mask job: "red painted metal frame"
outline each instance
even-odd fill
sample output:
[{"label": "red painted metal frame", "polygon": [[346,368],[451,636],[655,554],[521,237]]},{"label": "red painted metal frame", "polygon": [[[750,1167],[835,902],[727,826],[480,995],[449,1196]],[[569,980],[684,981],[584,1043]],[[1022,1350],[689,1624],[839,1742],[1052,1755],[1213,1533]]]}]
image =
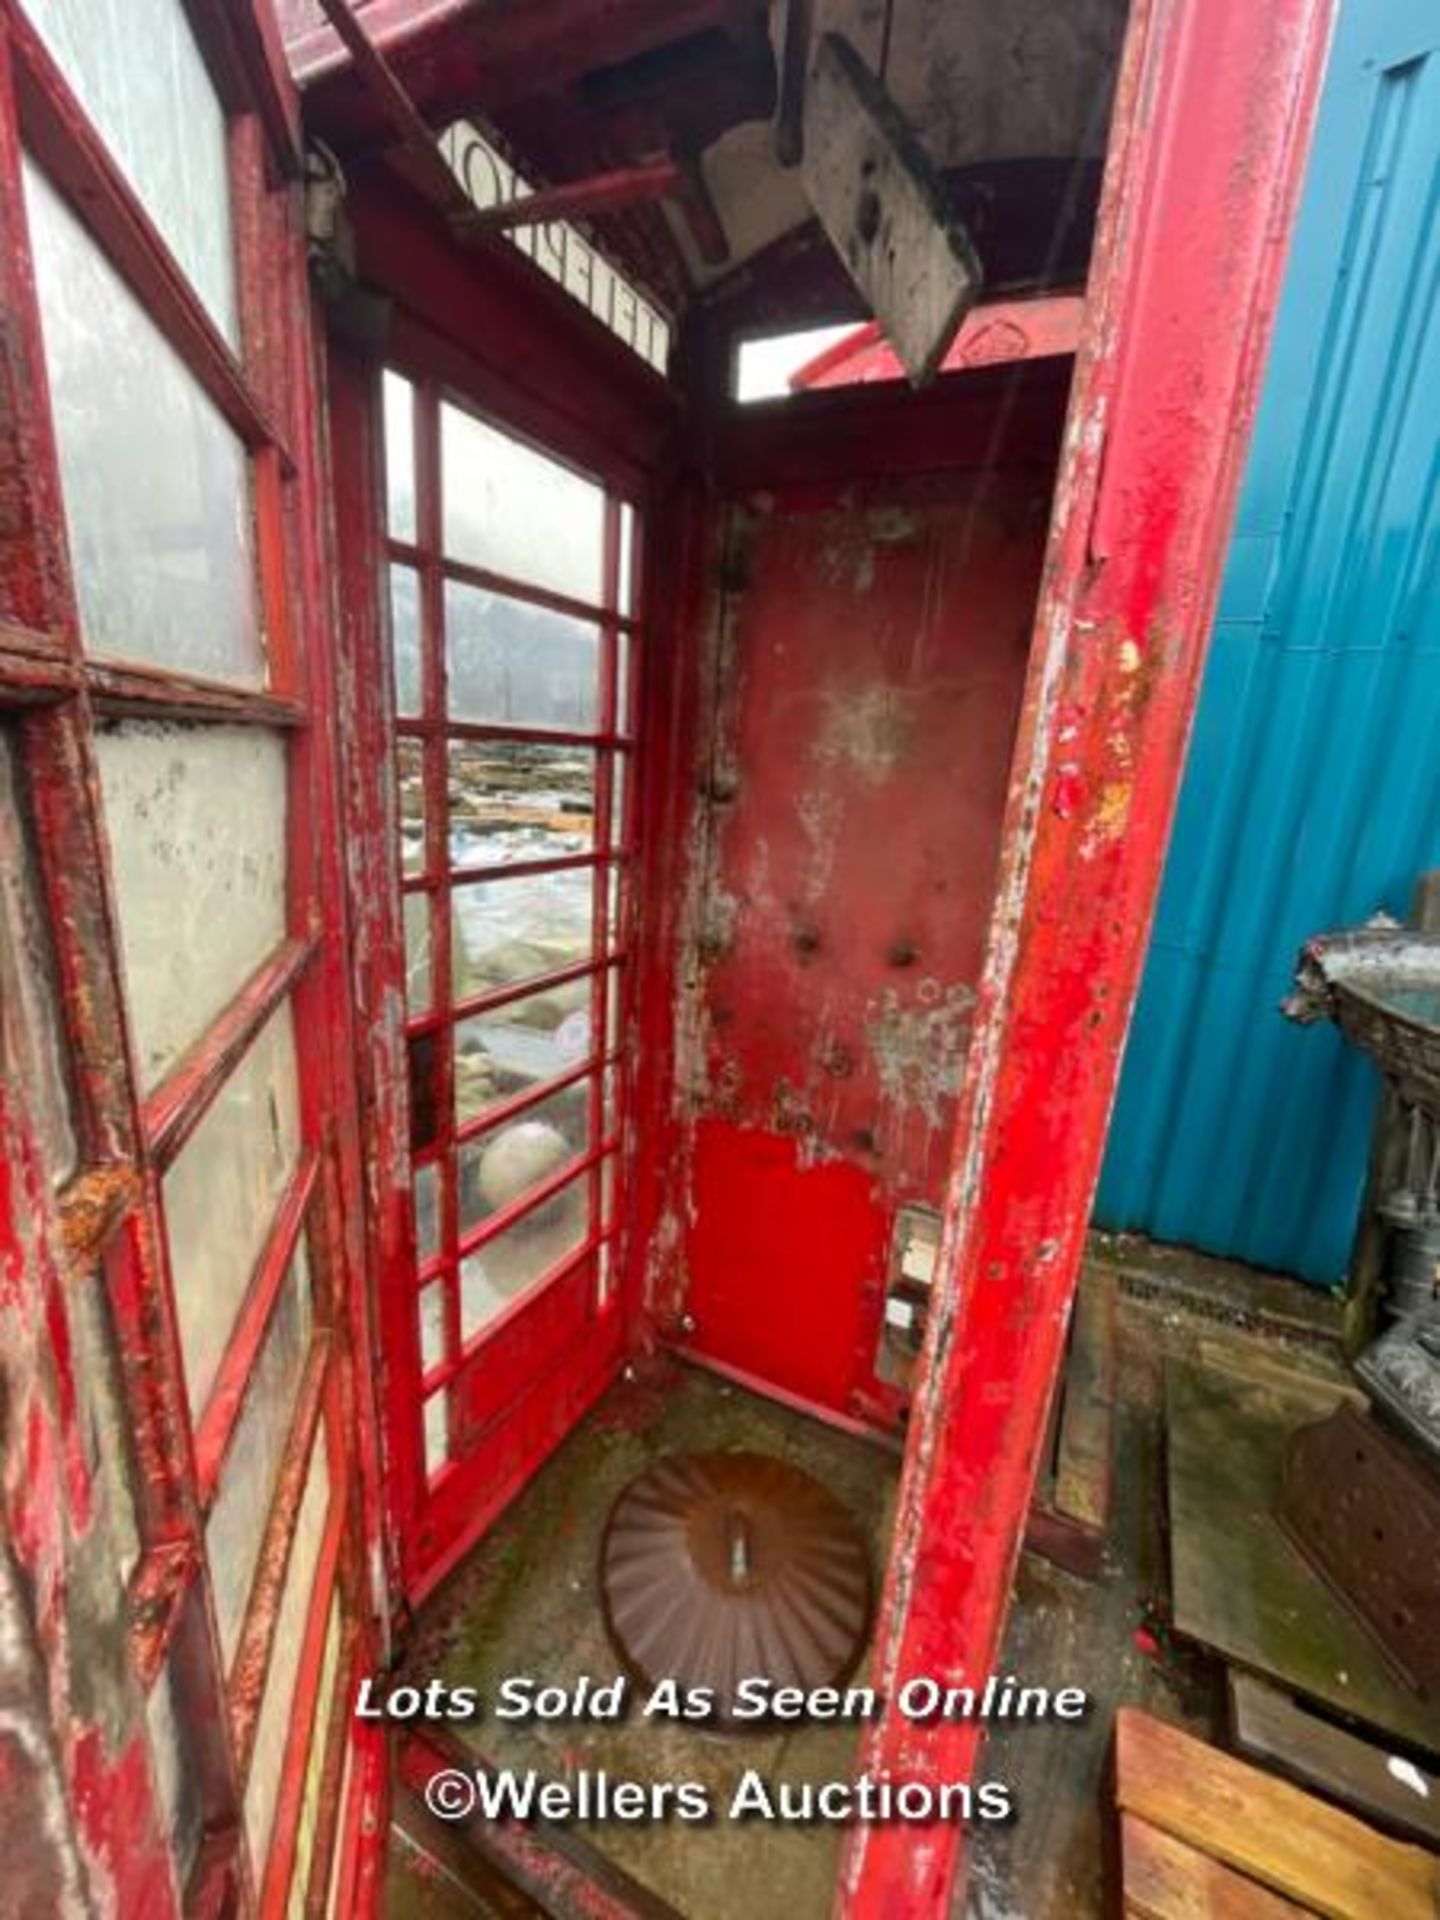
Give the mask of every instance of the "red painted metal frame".
[{"label": "red painted metal frame", "polygon": [[[293,130],[296,101],[274,60],[276,35],[261,6],[199,35],[231,119],[231,181],[243,352],[223,342],[40,42],[10,0],[0,0],[0,207],[8,239],[0,263],[8,326],[0,348],[4,393],[6,528],[0,551],[0,707],[23,717],[22,743],[72,1058],[82,1168],[36,1221],[54,1213],[54,1244],[74,1286],[107,1283],[135,1459],[141,1557],[129,1583],[129,1669],[141,1697],[169,1663],[196,1746],[206,1837],[183,1899],[197,1911],[251,1909],[259,1866],[246,1858],[239,1809],[247,1726],[254,1726],[275,1629],[279,1583],[256,1583],[245,1631],[246,1663],[227,1696],[205,1569],[203,1527],[288,1260],[302,1232],[310,1245],[318,1330],[311,1368],[328,1367],[327,1443],[337,1508],[364,1518],[357,1540],[379,1537],[378,1481],[368,1327],[360,1288],[359,1166],[334,747],[330,609],[322,568],[322,497],[304,244],[283,198],[271,191],[278,109]],[[69,570],[18,159],[22,138],[252,453],[258,562],[272,689],[259,693],[83,655]],[[143,1103],[137,1096],[92,741],[95,715],[140,713],[172,720],[221,720],[289,729],[289,936],[169,1076]],[[288,997],[308,1042],[299,1055],[302,1126],[308,1149],[276,1222],[221,1368],[219,1390],[191,1434],[163,1224],[162,1175],[267,1017]],[[182,1890],[167,1884],[142,1708],[115,1749],[56,1700],[54,1729],[93,1887],[109,1887],[120,1913],[174,1911]],[[85,1479],[72,1473],[62,1495],[45,1475],[31,1476],[32,1516],[9,1511],[11,1537],[34,1545],[36,1591],[49,1595],[57,1656],[64,1652],[65,1542],[88,1525]],[[64,1409],[86,1388],[74,1375],[64,1308],[51,1302],[48,1340]],[[306,1753],[287,1754],[276,1838],[283,1859]],[[281,1471],[272,1559],[288,1551],[284,1489],[296,1472],[299,1435]],[[5,1177],[27,1166],[23,1119],[5,1159]],[[0,1257],[10,1260],[16,1222],[0,1207]],[[359,1435],[360,1466],[339,1437],[342,1419]],[[370,1608],[362,1581],[351,1579],[351,1606]],[[267,47],[268,83],[250,55]]]},{"label": "red painted metal frame", "polygon": [[[1326,0],[1283,0],[1261,9],[1202,0],[1136,0],[1117,100],[1091,290],[1007,814],[1005,848],[965,1092],[924,1367],[915,1402],[877,1641],[875,1682],[889,1694],[911,1674],[976,1685],[994,1666],[1060,1358],[1123,1042],[1138,981],[1208,635],[1223,550],[1329,24]],[[957,1828],[874,1827],[852,1832],[841,1872],[840,1913],[891,1918],[946,1911],[963,1848]],[[865,1743],[864,1768],[900,1779],[965,1780],[974,1768],[982,1729],[973,1720],[910,1726],[890,1706]]]},{"label": "red painted metal frame", "polygon": [[[941,372],[959,372],[972,367],[1045,357],[1074,355],[1086,306],[1082,294],[1059,294],[1045,297],[986,302],[970,311],[942,361]],[[906,378],[904,370],[877,321],[869,321],[827,347],[791,375],[788,385],[796,392]]]},{"label": "red painted metal frame", "polygon": [[[392,179],[360,171],[350,201],[361,275],[396,300],[388,359],[435,393],[449,392],[645,509],[653,468],[679,417],[675,394],[513,248],[501,245],[483,257],[456,244],[420,198]],[[375,367],[336,352],[329,367],[338,600],[341,611],[345,816],[350,829],[355,998],[368,1041],[360,1056],[362,1108],[367,1114],[367,1214],[386,1405],[415,1404],[422,1383],[414,1306],[415,1246],[409,1183],[410,1115],[403,1055],[404,987],[398,907],[400,894],[393,790],[373,777],[396,739],[388,654],[379,590],[387,552],[408,565],[431,560],[430,606],[439,598],[438,537],[428,546],[384,540],[378,383]],[[493,1388],[510,1401],[503,1432],[484,1430],[490,1478],[480,1491],[452,1471],[430,1491],[427,1518],[418,1421],[412,1416],[385,1421],[385,1550],[395,1592],[411,1603],[433,1585],[512,1497],[613,1376],[623,1354],[631,1317],[597,1309],[591,1338],[557,1360],[527,1346],[524,1329],[568,1299],[568,1264],[548,1275],[490,1329],[501,1363],[484,1370],[487,1405]],[[445,561],[443,571],[569,612],[592,613],[556,596]],[[622,1222],[593,1235],[584,1255],[614,1281]],[[542,737],[535,729],[481,729],[451,722],[454,737]],[[630,635],[624,649],[634,714],[640,650]],[[610,727],[582,741],[601,750],[627,745]],[[459,1016],[508,998],[496,991],[450,1009]],[[524,984],[532,990],[584,974],[584,966]],[[602,633],[628,631],[632,624],[602,609]],[[453,1375],[472,1420],[471,1371]],[[438,1019],[408,1021],[412,1036],[441,1031]],[[625,929],[634,906],[627,886],[620,902]],[[633,1079],[633,1062],[622,1046],[624,1083]],[[629,958],[625,942],[616,942],[612,958]]]},{"label": "red painted metal frame", "polygon": [[[496,1422],[515,1413],[523,1430],[560,1434],[569,1423],[567,1380],[592,1376],[594,1352],[567,1361],[563,1348],[592,1340],[602,1305],[598,1275],[615,1224],[605,1218],[606,1165],[616,1161],[620,1141],[605,1105],[605,1086],[619,1081],[621,1062],[606,1036],[611,980],[628,972],[610,915],[612,872],[624,898],[631,840],[612,836],[614,770],[622,758],[634,777],[633,704],[621,709],[617,681],[622,630],[632,677],[643,645],[639,623],[619,610],[622,505],[613,490],[606,492],[602,579],[597,603],[580,602],[445,556],[439,488],[442,386],[427,364],[400,357],[399,370],[412,379],[416,538],[383,543],[389,559],[417,570],[421,626],[420,714],[380,719],[372,763],[390,757],[387,739],[416,744],[426,812],[422,871],[397,882],[402,896],[428,902],[431,1000],[406,1021],[412,1101],[420,1075],[437,1130],[406,1145],[437,1182],[440,1254],[421,1271],[416,1260],[413,1219],[380,1284],[395,1343],[387,1401],[392,1472],[398,1480],[396,1518],[406,1592],[417,1600],[495,1515],[488,1495],[498,1482],[510,1492],[519,1484],[513,1469],[496,1473],[508,1445]],[[592,872],[592,944],[586,962],[560,970],[567,979],[591,980],[592,1044],[586,1062],[461,1124],[456,1118],[452,1035],[473,1004],[455,1000],[450,950],[452,893],[457,887],[573,868]],[[452,578],[565,612],[596,627],[599,704],[593,732],[452,722],[448,710],[443,591]],[[449,741],[493,738],[572,742],[594,751],[595,772],[594,852],[491,868],[456,868],[448,846]],[[466,1234],[460,1230],[460,1148],[582,1079],[589,1084],[589,1149]],[[460,1272],[462,1260],[577,1180],[586,1184],[590,1223],[582,1242],[467,1341],[462,1338]],[[415,1331],[422,1292],[433,1285],[442,1290],[445,1355],[428,1373],[421,1366]],[[434,1477],[425,1467],[424,1402],[444,1393],[450,1462]],[[474,996],[473,1007],[499,1006],[541,987],[538,977]],[[558,1386],[560,1415],[535,1426],[519,1408],[526,1396],[547,1399]],[[619,1346],[600,1341],[603,1378],[613,1369]],[[552,1305],[584,1297],[578,1320]],[[390,685],[388,663],[380,663],[380,679]]]}]

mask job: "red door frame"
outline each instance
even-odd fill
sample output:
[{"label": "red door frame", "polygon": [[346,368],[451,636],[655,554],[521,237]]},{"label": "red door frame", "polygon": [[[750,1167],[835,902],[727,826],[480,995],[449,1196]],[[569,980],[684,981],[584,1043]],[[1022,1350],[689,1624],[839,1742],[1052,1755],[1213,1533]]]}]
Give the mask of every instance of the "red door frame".
[{"label": "red door frame", "polygon": [[[931,1322],[911,1422],[876,1642],[875,1683],[888,1695],[908,1675],[979,1685],[995,1665],[1067,1327],[1121,1054],[1145,951],[1326,44],[1330,1],[1134,0],[1114,115],[1086,314],[1010,790],[988,955],[962,1099]],[[847,1841],[837,1912],[888,1920],[947,1911],[964,1853],[959,1829],[857,1828]],[[864,1769],[934,1783],[971,1778],[982,1732],[972,1720],[909,1724],[890,1706],[868,1734]]]},{"label": "red door frame", "polygon": [[[385,539],[379,360],[335,351],[328,373],[342,669],[348,696],[342,717],[347,821],[351,824],[355,991],[363,1032],[360,1067],[367,1126],[369,1229],[384,1389],[385,1502],[390,1576],[402,1605],[416,1605],[468,1549],[615,1376],[631,1341],[634,1297],[617,1291],[608,1309],[577,1322],[576,1280],[618,1241],[607,1222],[565,1272],[523,1299],[482,1335],[464,1365],[486,1357],[485,1400],[495,1410],[466,1473],[448,1472],[426,1485],[420,1427],[422,1386],[436,1387],[440,1369],[422,1379],[416,1314],[415,1229],[410,1184],[410,1093],[399,903],[402,891],[392,784],[375,776],[393,754],[397,732],[381,589],[387,552],[422,567],[428,678],[439,685],[439,534],[435,500],[420,489],[421,550]],[[386,363],[417,383],[420,462],[435,458],[436,399],[448,393],[635,504],[642,539],[651,498],[653,461],[678,416],[677,402],[661,380],[502,238],[479,254],[460,250],[438,227],[431,210],[397,183],[374,175],[358,179],[350,204],[360,274],[395,302]],[[601,620],[607,654],[621,625],[630,628],[631,740],[643,729],[634,689],[652,609],[646,596],[631,621]],[[614,1057],[622,1116],[628,1104],[631,1066],[623,1035],[596,1034],[596,1045]],[[441,763],[430,755],[431,822],[442,818]],[[635,1000],[626,926],[619,947],[627,1007]],[[616,1145],[597,1136],[591,1186],[598,1206],[601,1156]],[[634,869],[633,823],[617,864]],[[628,820],[635,822],[641,803],[631,771]],[[594,745],[616,745],[607,716]],[[460,1377],[453,1354],[444,1377]]]},{"label": "red door frame", "polygon": [[[122,1912],[282,1910],[292,1892],[323,1905],[338,1832],[338,1791],[319,1812],[304,1886],[292,1888],[313,1739],[324,1740],[322,1776],[338,1786],[348,1743],[348,1713],[319,1725],[320,1685],[331,1599],[342,1599],[336,1680],[342,1703],[373,1659],[365,1540],[375,1527],[375,1474],[365,1448],[370,1348],[357,1281],[359,1177],[333,744],[329,607],[320,570],[321,518],[305,243],[293,218],[298,109],[265,8],[190,4],[190,21],[228,121],[241,347],[231,351],[40,39],[10,0],[0,0],[0,283],[8,324],[0,348],[7,516],[0,552],[0,703],[19,734],[51,927],[76,1104],[79,1169],[53,1199],[40,1174],[22,1088],[6,1090],[0,1228],[13,1393],[25,1401],[26,1472],[7,1471],[6,1523],[45,1615],[53,1732],[87,1881]],[[69,558],[19,163],[22,142],[248,450],[270,687],[253,693],[190,675],[96,660],[84,653]],[[110,715],[261,726],[287,738],[287,935],[162,1081],[142,1096],[134,1069],[117,943],[114,887],[93,755],[94,719]],[[288,997],[309,1042],[298,1054],[303,1148],[241,1306],[211,1395],[197,1419],[187,1409],[163,1216],[162,1179],[262,1025]],[[125,1428],[134,1450],[139,1559],[124,1591],[122,1664],[135,1709],[116,1733],[76,1710],[65,1663],[103,1658],[94,1621],[70,1653],[69,1609],[88,1605],[74,1562],[95,1506],[78,1411],[95,1384],[76,1356],[71,1296],[101,1291],[114,1324]],[[227,1668],[217,1637],[204,1534],[290,1260],[303,1233],[312,1257],[316,1333],[305,1364],[234,1658]],[[252,1863],[244,1837],[243,1801],[311,1444],[324,1447],[331,1493],[303,1630],[269,1851]],[[145,1702],[168,1671],[182,1687],[205,1833],[188,1885],[175,1885],[147,1748]],[[54,1416],[46,1405],[49,1368],[59,1394]]]}]

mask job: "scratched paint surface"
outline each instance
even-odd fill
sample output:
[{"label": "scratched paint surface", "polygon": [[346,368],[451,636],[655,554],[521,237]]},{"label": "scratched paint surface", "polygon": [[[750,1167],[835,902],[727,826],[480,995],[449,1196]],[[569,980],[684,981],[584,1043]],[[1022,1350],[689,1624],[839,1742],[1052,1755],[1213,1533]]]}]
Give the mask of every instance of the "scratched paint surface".
[{"label": "scratched paint surface", "polygon": [[872,1376],[893,1210],[901,1202],[940,1204],[992,896],[1008,767],[1021,699],[1049,502],[1049,470],[1023,468],[891,479],[872,487],[753,496],[729,508],[720,610],[713,637],[691,917],[693,950],[681,1077],[694,1125],[694,1215],[687,1252],[694,1344],[712,1356],[832,1408],[879,1419],[895,1410]]}]

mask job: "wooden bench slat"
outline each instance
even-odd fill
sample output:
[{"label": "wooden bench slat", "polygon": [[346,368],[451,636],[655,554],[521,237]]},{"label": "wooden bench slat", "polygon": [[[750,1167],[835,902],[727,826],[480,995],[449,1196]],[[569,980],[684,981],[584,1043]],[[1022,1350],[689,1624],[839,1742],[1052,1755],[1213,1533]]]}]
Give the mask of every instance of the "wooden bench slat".
[{"label": "wooden bench slat", "polygon": [[1435,1920],[1440,1908],[1440,1862],[1422,1849],[1390,1839],[1347,1814],[1135,1709],[1121,1708],[1116,1719],[1116,1798],[1121,1809],[1331,1920]]},{"label": "wooden bench slat", "polygon": [[1121,1817],[1124,1912],[1128,1920],[1310,1920],[1314,1910],[1297,1905],[1150,1824],[1127,1814]]}]

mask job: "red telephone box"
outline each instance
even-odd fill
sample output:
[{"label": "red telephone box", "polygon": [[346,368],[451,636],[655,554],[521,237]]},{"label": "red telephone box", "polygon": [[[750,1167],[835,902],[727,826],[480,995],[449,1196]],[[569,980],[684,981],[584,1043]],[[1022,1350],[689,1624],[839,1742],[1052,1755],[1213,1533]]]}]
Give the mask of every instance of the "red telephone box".
[{"label": "red telephone box", "polygon": [[[385,1736],[349,1713],[360,1680],[404,1647],[411,1619],[623,1372],[662,1352],[904,1456],[871,1656],[875,1679],[983,1677],[996,1659],[1161,864],[1325,40],[1325,1],[1134,0],[1115,30],[1102,188],[1079,161],[956,174],[997,310],[987,339],[919,391],[829,357],[787,397],[741,405],[733,365],[748,339],[869,318],[811,228],[765,225],[789,169],[727,160],[769,116],[794,141],[800,5],[773,58],[753,8],[445,4],[156,0],[131,34],[51,0],[1,0],[0,776],[4,785],[0,1128],[7,1686],[20,1704],[5,1760],[28,1830],[12,1870],[39,1911],[376,1911],[393,1758]],[[849,1836],[836,1909],[856,1916],[943,1912],[960,1862],[956,1830],[871,1826]],[[865,1766],[928,1782],[969,1777],[977,1728],[884,1713],[867,1735]],[[532,1838],[519,1843],[566,1912],[633,1910]],[[428,133],[477,113],[506,134],[481,147],[500,187],[477,211],[469,136]],[[1034,298],[1081,322],[1024,334]],[[516,176],[548,183],[522,228]],[[436,1763],[398,1742],[405,1778]]]}]

